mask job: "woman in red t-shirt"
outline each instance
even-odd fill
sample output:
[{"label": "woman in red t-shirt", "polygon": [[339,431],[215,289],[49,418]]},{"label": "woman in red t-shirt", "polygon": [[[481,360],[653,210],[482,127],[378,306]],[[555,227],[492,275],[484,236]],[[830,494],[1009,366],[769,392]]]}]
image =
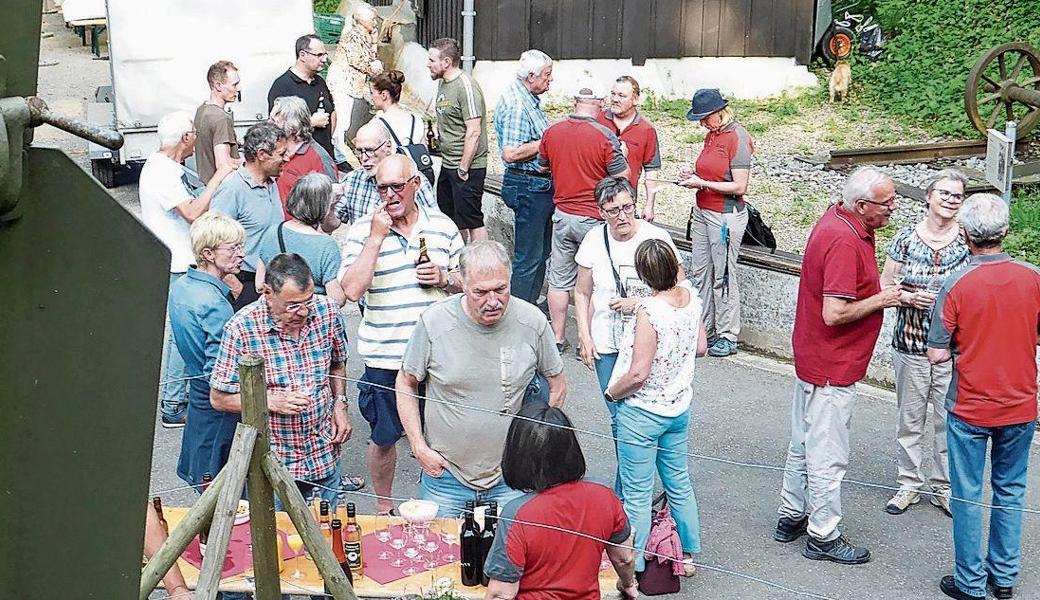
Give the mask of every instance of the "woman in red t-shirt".
[{"label": "woman in red t-shirt", "polygon": [[[286,206],[289,194],[293,186],[302,176],[312,173],[327,173],[323,162],[312,137],[313,128],[310,123],[310,112],[304,99],[294,96],[275,98],[269,118],[272,123],[285,130],[288,139],[287,152],[290,158],[284,165],[281,175],[275,180],[286,221],[292,218]],[[329,179],[336,181],[335,172]]]},{"label": "woman in red t-shirt", "polygon": [[693,279],[702,300],[704,320],[708,338],[710,356],[723,357],[736,353],[740,326],[740,301],[736,272],[739,250],[748,219],[744,198],[749,181],[753,144],[746,130],[736,121],[730,108],[717,89],[700,89],[693,96],[687,118],[700,123],[708,131],[703,148],[694,165],[680,168],[680,185],[697,190],[696,203],[691,212]]}]

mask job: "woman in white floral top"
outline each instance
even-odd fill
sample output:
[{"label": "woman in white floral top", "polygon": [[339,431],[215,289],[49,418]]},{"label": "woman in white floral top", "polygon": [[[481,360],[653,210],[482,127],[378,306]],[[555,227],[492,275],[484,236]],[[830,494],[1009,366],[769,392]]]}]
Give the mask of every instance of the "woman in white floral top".
[{"label": "woman in white floral top", "polygon": [[369,99],[369,80],[383,71],[383,66],[377,55],[376,32],[378,18],[374,9],[366,3],[359,3],[353,14],[353,27],[342,35],[333,56],[326,79],[338,107],[352,107],[341,111],[350,117],[338,120],[334,137],[337,147],[344,141],[354,150],[354,139],[359,128],[372,118],[372,105]]},{"label": "woman in white floral top", "polygon": [[[655,473],[660,475],[672,516],[676,523],[686,563],[686,576],[693,575],[692,555],[700,552],[699,519],[696,501],[688,467],[688,434],[695,358],[706,353],[707,345],[699,297],[686,286],[678,286],[679,264],[671,247],[664,240],[650,239],[639,244],[635,254],[636,273],[653,291],[653,295],[638,304],[634,324],[626,328],[626,342],[621,345],[618,359],[605,395],[607,400],[619,403],[616,414],[619,463],[626,512],[635,533],[634,548],[644,548],[650,532],[652,497]],[[643,552],[637,552],[636,572],[644,570]]]},{"label": "woman in white floral top", "polygon": [[889,244],[887,257],[881,277],[882,287],[900,285],[902,293],[894,327],[892,360],[895,373],[898,410],[898,422],[896,435],[899,490],[884,507],[889,514],[900,514],[919,502],[926,483],[923,452],[923,441],[927,414],[931,404],[933,436],[932,461],[927,473],[927,484],[936,495],[929,495],[929,502],[951,517],[949,502],[950,486],[947,460],[945,399],[952,376],[952,362],[931,364],[926,357],[926,342],[932,306],[943,282],[950,273],[962,269],[970,259],[969,251],[956,217],[964,197],[966,180],[958,171],[944,170],[931,179],[926,188],[926,212],[923,220],[898,231]]}]

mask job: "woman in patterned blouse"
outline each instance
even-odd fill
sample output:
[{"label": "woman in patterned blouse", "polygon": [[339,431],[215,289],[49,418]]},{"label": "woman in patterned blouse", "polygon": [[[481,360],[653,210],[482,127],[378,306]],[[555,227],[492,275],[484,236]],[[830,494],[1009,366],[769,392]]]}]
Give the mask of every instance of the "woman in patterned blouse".
[{"label": "woman in patterned blouse", "polygon": [[902,228],[890,242],[881,280],[882,287],[900,285],[903,289],[893,334],[892,360],[895,372],[898,409],[897,443],[898,451],[898,484],[900,489],[888,502],[884,510],[891,514],[901,514],[920,501],[920,493],[925,487],[922,444],[929,404],[933,414],[932,464],[928,472],[928,482],[933,493],[928,496],[931,503],[950,516],[949,500],[950,486],[947,462],[945,397],[952,377],[952,363],[930,364],[926,355],[931,308],[947,276],[965,266],[969,259],[969,252],[956,217],[964,197],[966,178],[955,170],[943,170],[926,187],[926,212],[922,222]]},{"label": "woman in patterned blouse", "polygon": [[369,99],[369,80],[383,71],[383,65],[377,56],[376,33],[378,18],[374,9],[366,3],[359,3],[353,14],[353,27],[342,35],[335,51],[326,79],[338,107],[352,106],[342,111],[349,115],[349,119],[340,119],[333,137],[338,145],[344,141],[354,150],[354,139],[359,128],[371,119],[372,105]]}]

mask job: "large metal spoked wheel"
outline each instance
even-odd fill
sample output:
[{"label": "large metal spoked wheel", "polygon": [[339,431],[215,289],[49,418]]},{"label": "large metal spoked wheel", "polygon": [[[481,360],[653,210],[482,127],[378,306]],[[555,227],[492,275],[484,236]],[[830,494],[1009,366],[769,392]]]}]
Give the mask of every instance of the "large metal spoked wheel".
[{"label": "large metal spoked wheel", "polygon": [[970,72],[965,89],[965,106],[968,117],[976,128],[985,135],[987,130],[1009,121],[1017,121],[1017,138],[1024,138],[1040,121],[1040,51],[1026,43],[1014,42],[995,47],[982,56]]}]

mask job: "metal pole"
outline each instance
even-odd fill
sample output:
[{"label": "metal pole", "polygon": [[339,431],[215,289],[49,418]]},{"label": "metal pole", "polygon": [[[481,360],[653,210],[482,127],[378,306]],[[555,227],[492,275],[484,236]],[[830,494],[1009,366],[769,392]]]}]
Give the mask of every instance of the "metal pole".
[{"label": "metal pole", "polygon": [[1003,195],[1004,201],[1010,206],[1012,195],[1012,183],[1014,176],[1014,164],[1017,124],[1015,121],[1007,121],[1005,134],[1010,141],[1010,147],[1009,151],[1010,159],[1010,163],[1005,182],[1006,186]]},{"label": "metal pole", "polygon": [[465,73],[471,75],[475,58],[473,46],[474,32],[475,0],[464,0],[462,15],[463,19],[462,62]]}]

